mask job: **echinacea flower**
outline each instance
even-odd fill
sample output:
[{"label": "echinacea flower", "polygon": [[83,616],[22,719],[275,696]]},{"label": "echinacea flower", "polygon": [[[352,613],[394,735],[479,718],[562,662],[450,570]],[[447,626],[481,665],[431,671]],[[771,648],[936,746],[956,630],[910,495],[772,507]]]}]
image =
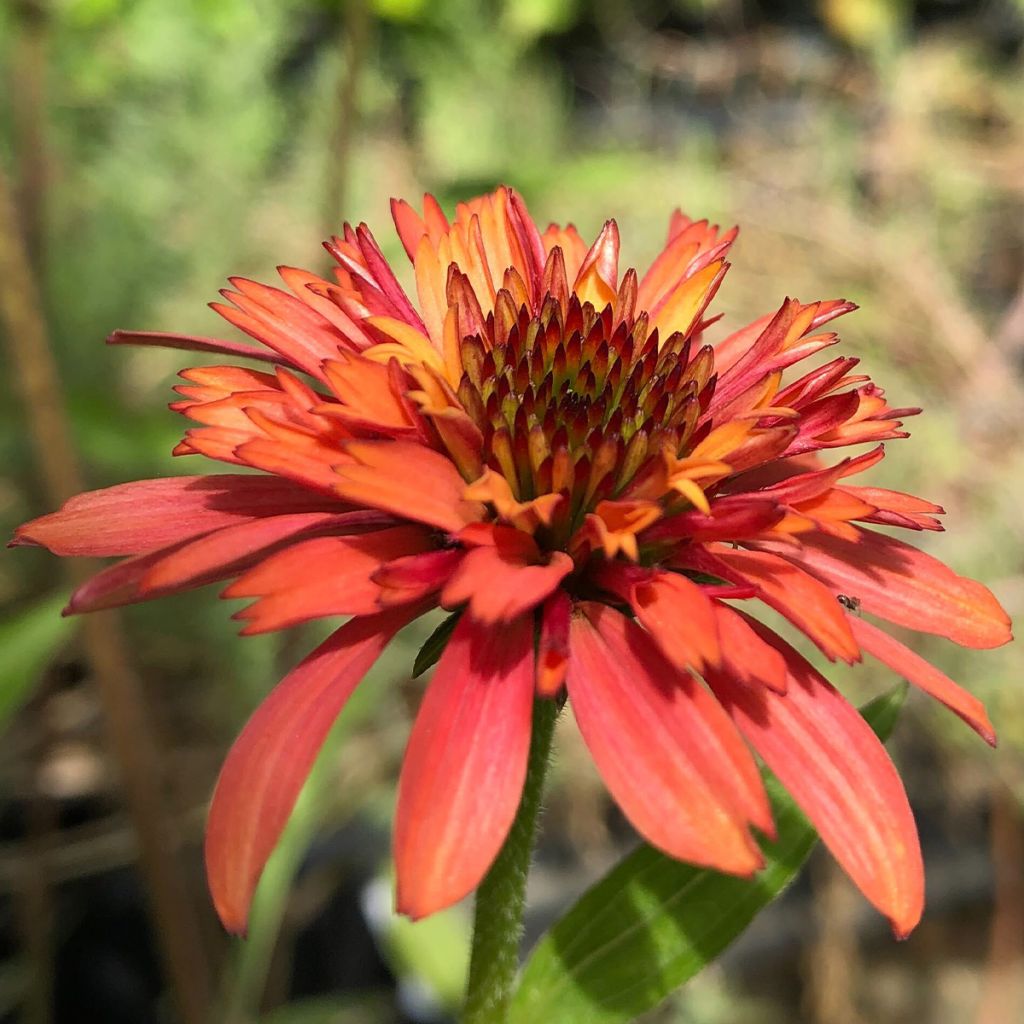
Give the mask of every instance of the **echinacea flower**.
[{"label": "echinacea flower", "polygon": [[[74,592],[72,613],[120,605],[232,578],[224,596],[253,600],[238,616],[253,634],[334,615],[350,618],[278,685],[250,720],[229,753],[212,800],[206,846],[209,883],[221,920],[232,931],[244,931],[252,893],[326,733],[367,670],[398,630],[437,605],[458,615],[413,726],[401,774],[394,832],[398,910],[419,918],[462,899],[478,885],[500,849],[516,813],[526,772],[534,700],[568,698],[583,737],[612,796],[643,838],[675,858],[746,876],[763,864],[754,833],[773,834],[772,818],[752,749],[786,786],[855,883],[903,936],[919,921],[924,876],[915,826],[900,779],[882,746],[851,705],[757,613],[771,607],[831,659],[854,663],[866,652],[944,703],[991,743],[994,733],[981,703],[863,614],[982,649],[1010,640],[1009,620],[991,592],[877,526],[939,531],[937,505],[907,494],[852,482],[880,460],[912,409],[893,409],[850,357],[836,357],[790,380],[790,369],[838,342],[826,325],[855,307],[847,301],[783,302],[778,310],[710,345],[704,337],[735,233],[673,214],[666,246],[644,275],[619,271],[619,233],[610,220],[589,248],[572,226],[538,230],[519,195],[504,187],[457,207],[452,223],[429,195],[421,214],[400,200],[391,209],[414,271],[417,303],[403,290],[367,226],[349,227],[325,245],[337,263],[331,279],[283,266],[284,290],[238,278],[213,309],[266,347],[193,336],[117,333],[113,341],[165,345],[263,361],[265,371],[224,364],[185,370],[175,409],[195,422],[176,451],[223,461],[245,472],[139,481],[85,494],[18,529],[16,539],[62,554],[124,557]],[[829,450],[866,444],[868,451],[828,462]]]}]

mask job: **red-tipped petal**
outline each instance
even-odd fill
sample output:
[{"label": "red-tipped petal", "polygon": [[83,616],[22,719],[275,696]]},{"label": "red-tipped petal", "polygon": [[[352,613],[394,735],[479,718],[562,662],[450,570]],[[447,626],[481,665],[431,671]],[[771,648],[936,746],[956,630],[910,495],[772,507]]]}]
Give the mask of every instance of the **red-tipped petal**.
[{"label": "red-tipped petal", "polygon": [[710,515],[695,509],[661,520],[648,529],[643,536],[644,541],[683,539],[704,542],[743,539],[756,536],[777,524],[785,515],[786,509],[776,502],[744,496],[722,498],[711,506]]},{"label": "red-tipped petal", "polygon": [[207,823],[205,852],[208,881],[215,906],[225,928],[234,933],[244,933],[254,889],[329,730],[354,689],[396,632],[420,612],[404,608],[348,622],[281,681],[255,712],[229,752],[217,782]]},{"label": "red-tipped petal", "polygon": [[478,885],[499,851],[514,818],[525,779],[530,739],[534,685],[532,620],[524,616],[495,631],[463,615],[450,640],[425,695],[412,731],[401,772],[393,842],[397,877],[397,909],[416,920],[459,901]]},{"label": "red-tipped petal", "polygon": [[996,746],[995,730],[981,701],[958,685],[941,671],[886,632],[858,617],[852,617],[851,624],[853,631],[863,649],[913,684],[942,703],[961,718],[991,746]]},{"label": "red-tipped petal", "polygon": [[541,624],[537,655],[537,694],[542,697],[555,697],[564,685],[569,653],[569,633],[571,610],[571,602],[565,591],[557,590],[544,604],[541,616]]},{"label": "red-tipped petal", "polygon": [[582,301],[591,301],[598,310],[614,299],[618,281],[618,262],[620,243],[618,228],[614,220],[609,220],[604,225],[600,233],[587,254],[577,275],[574,290]]},{"label": "red-tipped petal", "polygon": [[857,541],[849,541],[819,533],[801,535],[801,548],[771,548],[823,581],[832,591],[858,598],[863,609],[895,624],[945,637],[965,647],[983,650],[1000,646],[1012,639],[1009,617],[991,592],[979,582],[960,576],[933,557],[897,539],[862,528]]},{"label": "red-tipped petal", "polygon": [[133,482],[84,493],[71,498],[57,511],[31,521],[16,529],[14,543],[40,545],[59,555],[102,557],[145,553],[250,519],[281,514],[322,511],[343,511],[341,503],[303,489],[288,481],[269,477],[224,474],[220,475],[172,477]]},{"label": "red-tipped petal", "polygon": [[901,780],[882,744],[853,707],[795,651],[758,622],[752,624],[761,637],[778,649],[786,661],[790,678],[784,696],[763,687],[752,687],[720,673],[709,674],[710,685],[744,734],[807,815],[829,849],[864,894],[890,920],[897,935],[903,938],[914,928],[922,914],[924,895],[923,867],[915,824]]},{"label": "red-tipped petal", "polygon": [[759,867],[763,861],[746,825],[751,821],[770,829],[770,814],[752,758],[719,706],[690,675],[675,671],[640,627],[606,605],[584,603],[571,621],[567,684],[574,713],[585,741],[613,798],[644,838],[675,858],[746,876]]}]

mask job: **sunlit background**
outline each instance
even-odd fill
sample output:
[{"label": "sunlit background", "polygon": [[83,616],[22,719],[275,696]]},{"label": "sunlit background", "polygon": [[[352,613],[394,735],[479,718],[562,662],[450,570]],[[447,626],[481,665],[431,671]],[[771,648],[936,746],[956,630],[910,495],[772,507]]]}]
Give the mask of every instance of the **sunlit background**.
[{"label": "sunlit background", "polygon": [[[778,306],[784,296],[855,299],[862,309],[840,324],[845,344],[898,406],[922,405],[909,441],[895,441],[876,480],[942,503],[948,532],[920,539],[958,570],[988,581],[1015,618],[1024,611],[1024,10],[1021,0],[654,0],[631,4],[604,0],[12,0],[0,6],[0,167],[17,204],[17,223],[0,218],[0,303],[5,371],[0,377],[0,534],[85,485],[217,468],[169,455],[184,426],[166,407],[177,368],[202,361],[164,350],[104,347],[114,327],[222,334],[227,329],[205,305],[232,273],[270,280],[278,263],[324,270],[330,261],[318,243],[345,220],[369,222],[389,257],[405,263],[389,224],[388,198],[434,192],[446,206],[502,181],[520,188],[539,222],[573,220],[586,237],[613,215],[622,229],[625,262],[643,265],[660,247],[672,207],[743,228],[717,307],[734,327]],[[267,689],[318,640],[318,631],[239,640],[215,589],[127,610],[90,628],[57,616],[72,583],[56,558],[21,548],[0,559],[0,1020],[21,1022],[354,1024],[449,1021],[459,1001],[467,952],[467,907],[411,927],[390,915],[388,829],[401,753],[421,688],[408,671],[429,624],[397,642],[340,721],[262,886],[248,943],[228,942],[207,903],[199,853],[206,802],[227,744]],[[822,854],[731,950],[648,1020],[671,1024],[1007,1024],[1024,1019],[1024,656],[1019,648],[976,654],[928,638],[917,649],[987,700],[1001,740],[995,753],[939,706],[913,695],[891,746],[919,819],[929,876],[925,923],[902,945]],[[566,714],[531,892],[527,942],[635,842],[601,787]],[[892,675],[868,664],[838,680],[858,701],[894,685]]]}]

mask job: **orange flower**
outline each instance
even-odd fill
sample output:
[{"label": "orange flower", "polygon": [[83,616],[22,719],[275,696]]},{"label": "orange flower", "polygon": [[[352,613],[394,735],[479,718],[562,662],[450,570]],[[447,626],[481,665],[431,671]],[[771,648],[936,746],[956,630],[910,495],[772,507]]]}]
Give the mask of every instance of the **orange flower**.
[{"label": "orange flower", "polygon": [[538,231],[518,194],[502,188],[458,207],[452,223],[429,195],[421,215],[401,201],[393,203],[394,222],[414,268],[417,303],[404,292],[367,227],[348,227],[326,245],[337,262],[332,279],[281,267],[287,291],[236,278],[214,309],[265,347],[191,336],[117,333],[111,341],[166,345],[264,361],[267,372],[227,365],[184,370],[175,409],[194,421],[177,450],[264,472],[145,480],[83,495],[18,530],[16,539],[66,555],[127,556],[76,591],[68,607],[76,612],[125,604],[232,577],[226,596],[248,598],[243,633],[259,633],[330,615],[352,617],[280,683],[251,719],[227,757],[212,803],[207,836],[208,877],[218,912],[229,930],[244,930],[252,892],[326,733],[360,679],[399,629],[436,605],[460,612],[412,730],[400,782],[394,845],[400,910],[419,918],[461,899],[480,882],[506,837],[523,788],[534,698],[567,696],[598,768],[619,806],[646,839],[675,858],[746,876],[763,863],[753,830],[772,835],[770,811],[750,746],[780,777],[863,893],[906,935],[922,911],[923,875],[914,822],[896,769],[858,714],[803,657],[755,617],[760,604],[776,610],[832,660],[859,661],[863,649],[943,702],[991,743],[993,730],[980,702],[856,611],[982,649],[1010,640],[1008,617],[988,590],[874,526],[937,531],[939,507],[904,493],[849,483],[884,457],[882,446],[828,465],[823,450],[905,436],[899,420],[918,410],[889,408],[880,390],[841,356],[784,383],[789,368],[837,343],[828,322],[855,308],[848,301],[784,302],[778,310],[712,345],[703,338],[734,234],[674,213],[665,248],[642,278],[632,269],[619,275],[619,231],[610,220],[589,249],[572,226]]}]

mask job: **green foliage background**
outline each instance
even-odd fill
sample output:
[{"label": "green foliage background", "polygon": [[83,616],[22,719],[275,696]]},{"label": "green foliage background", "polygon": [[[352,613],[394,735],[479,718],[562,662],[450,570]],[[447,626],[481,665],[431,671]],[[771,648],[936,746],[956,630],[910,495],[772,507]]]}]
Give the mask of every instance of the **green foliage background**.
[{"label": "green foliage background", "polygon": [[[523,190],[538,221],[571,220],[590,236],[609,215],[619,219],[627,261],[642,265],[657,251],[672,207],[744,228],[719,305],[733,323],[752,319],[793,293],[805,299],[845,294],[863,307],[841,325],[847,347],[899,405],[922,405],[910,441],[892,443],[878,482],[927,496],[948,508],[947,532],[922,541],[960,571],[988,581],[1016,616],[1024,603],[1024,389],[1020,375],[1024,348],[1024,84],[1020,4],[939,6],[882,0],[826,0],[810,5],[726,0],[657,0],[621,5],[594,0],[181,0],[22,0],[0,6],[0,60],[8,85],[0,101],[0,158],[19,187],[69,416],[91,485],[211,469],[169,456],[183,426],[165,407],[181,353],[105,348],[102,338],[117,327],[219,334],[222,326],[206,306],[229,273],[272,279],[276,264],[327,265],[318,241],[346,220],[369,222],[390,258],[405,260],[388,227],[387,198],[434,192],[445,204],[504,180]],[[164,601],[127,612],[132,650],[158,721],[189,842],[226,743],[262,694],[316,640],[311,630],[294,641],[235,639],[224,604],[213,593]],[[0,601],[7,610],[0,673],[9,742],[0,756],[0,792],[19,798],[28,750],[43,746],[42,771],[72,742],[90,753],[100,773],[78,781],[117,810],[101,736],[89,723],[63,734],[41,726],[49,700],[67,700],[63,673],[82,661],[70,633],[40,631],[39,604],[62,585],[55,559],[19,550],[0,559]],[[918,802],[946,828],[965,807],[983,810],[996,786],[1024,796],[1024,701],[1019,690],[1023,657],[1015,647],[981,656],[922,639],[920,650],[988,700],[1003,743],[995,755],[925,701],[911,701],[913,746],[897,752]],[[409,674],[412,640],[383,669],[372,697],[323,761],[325,776],[291,856],[297,862],[323,820],[385,822],[418,683],[394,686]],[[567,727],[550,814],[552,833],[573,848],[580,872],[606,862],[618,849],[599,788]],[[0,532],[43,510],[37,470],[16,394],[0,376]],[[463,963],[464,930],[457,917],[422,941],[385,919],[381,940],[399,973],[430,976],[440,1004],[455,1000],[451,963]],[[713,972],[689,991],[679,1021],[792,1020],[794,992],[750,994],[731,976]],[[283,1000],[263,995],[267,966],[224,959],[226,999],[249,1014]],[[275,1011],[272,1021],[388,1019],[390,1003],[385,1001]],[[862,979],[847,981],[851,1001],[880,1022],[905,1019]],[[907,991],[926,989],[912,943],[885,953]],[[977,983],[966,998],[931,994],[929,1021],[963,1020],[973,1009]],[[859,698],[893,681],[869,667],[841,680]],[[286,911],[289,870],[269,910],[268,958]],[[40,678],[36,699],[27,699],[29,671]],[[985,973],[981,953],[969,961],[973,978]]]}]

